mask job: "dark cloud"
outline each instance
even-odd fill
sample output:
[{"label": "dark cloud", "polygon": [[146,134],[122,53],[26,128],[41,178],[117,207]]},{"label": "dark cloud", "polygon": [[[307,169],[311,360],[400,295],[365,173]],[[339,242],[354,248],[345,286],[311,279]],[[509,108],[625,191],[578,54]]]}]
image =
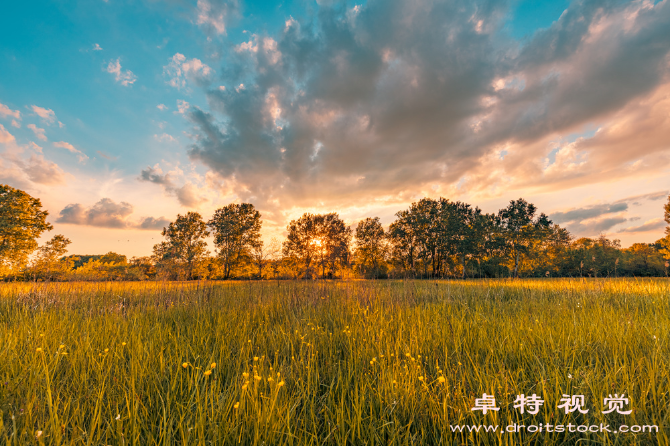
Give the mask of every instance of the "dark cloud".
[{"label": "dark cloud", "polygon": [[103,198],[89,208],[78,203],[68,205],[60,211],[60,216],[55,222],[118,229],[138,229],[151,230],[160,229],[169,224],[169,221],[163,217],[156,218],[152,217],[146,217],[142,219],[137,223],[128,218],[133,212],[134,207],[129,203],[125,202],[117,203],[108,198]]},{"label": "dark cloud", "polygon": [[649,221],[641,225],[633,227],[625,228],[618,231],[620,233],[637,233],[644,232],[657,231],[665,227],[667,225],[661,218]]},{"label": "dark cloud", "polygon": [[146,181],[165,186],[172,187],[172,184],[168,174],[164,174],[160,168],[156,167],[148,167],[142,170],[138,179],[141,181]]},{"label": "dark cloud", "polygon": [[619,200],[615,201],[614,204],[621,203],[630,203],[634,205],[639,205],[641,201],[654,201],[658,200],[665,199],[669,196],[669,191],[660,191],[658,192],[648,193],[629,197]]},{"label": "dark cloud", "polygon": [[[586,0],[574,2],[550,28],[537,32],[523,47],[503,34],[508,4],[496,1],[371,1],[350,10],[336,2],[324,2],[302,21],[290,19],[278,35],[257,34],[227,54],[227,64],[218,71],[226,88],[207,91],[209,110],[193,106],[185,113],[195,129],[189,156],[200,161],[231,183],[241,199],[254,199],[266,207],[279,200],[283,207],[368,202],[371,196],[399,196],[410,191],[415,194],[428,184],[452,185],[466,177],[476,178],[485,188],[501,169],[528,184],[592,180],[602,172],[588,163],[600,156],[598,147],[565,150],[557,159],[568,167],[543,176],[539,167],[546,153],[545,145],[559,132],[573,132],[596,120],[602,120],[662,86],[668,73],[666,59],[670,49],[670,2],[648,4]],[[642,155],[633,145],[606,159],[603,152],[603,163],[625,176],[628,163]],[[616,203],[557,218],[590,218],[627,209]],[[517,148],[505,160],[482,168],[482,160],[509,144]],[[146,171],[146,181],[159,183],[168,179]],[[581,158],[586,160],[583,167],[575,167]],[[477,188],[475,183],[466,183],[465,188]]]},{"label": "dark cloud", "polygon": [[576,223],[567,225],[567,229],[576,236],[596,236],[609,230],[615,226],[629,220],[624,217],[609,217],[596,220],[592,220],[585,223]]},{"label": "dark cloud", "polygon": [[141,223],[137,226],[139,229],[152,230],[156,230],[161,229],[169,225],[170,221],[163,217],[156,218],[152,217],[147,217],[141,221]]},{"label": "dark cloud", "polygon": [[553,222],[558,224],[568,222],[579,221],[599,217],[606,214],[615,213],[625,211],[628,209],[628,204],[624,202],[625,203],[609,204],[604,204],[575,209],[569,211],[550,214],[550,218]]},{"label": "dark cloud", "polygon": [[69,205],[60,211],[60,216],[56,221],[60,223],[65,223],[110,228],[126,228],[130,225],[126,218],[133,212],[133,206],[126,202],[116,203],[108,198],[103,198],[91,207],[87,208],[78,203]]},{"label": "dark cloud", "polygon": [[200,195],[197,188],[192,184],[188,182],[180,187],[176,187],[168,174],[164,174],[158,165],[154,167],[148,167],[142,170],[140,174],[139,180],[161,185],[167,194],[174,195],[182,206],[194,208],[207,201],[207,200]]}]

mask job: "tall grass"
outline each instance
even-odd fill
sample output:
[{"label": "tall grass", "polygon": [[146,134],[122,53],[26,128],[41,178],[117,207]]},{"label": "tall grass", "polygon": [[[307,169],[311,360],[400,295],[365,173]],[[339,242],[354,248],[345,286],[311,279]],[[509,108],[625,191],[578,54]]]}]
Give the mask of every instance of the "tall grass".
[{"label": "tall grass", "polygon": [[[195,283],[117,283],[5,284],[0,286],[0,440],[8,445],[39,444],[96,445],[173,445],[243,444],[248,445],[451,444],[511,445],[516,444],[670,444],[669,283],[665,280],[588,280],[550,279],[509,281],[403,281]],[[450,425],[511,424],[560,424],[659,425],[659,433],[621,434],[581,433],[452,433]],[[602,414],[603,398],[616,393],[630,397],[631,415]],[[512,406],[518,394],[536,394],[546,402],[537,415],[522,414]],[[585,395],[589,414],[568,414],[556,407],[563,394]],[[483,393],[495,395],[500,411],[484,415],[471,409]]]}]

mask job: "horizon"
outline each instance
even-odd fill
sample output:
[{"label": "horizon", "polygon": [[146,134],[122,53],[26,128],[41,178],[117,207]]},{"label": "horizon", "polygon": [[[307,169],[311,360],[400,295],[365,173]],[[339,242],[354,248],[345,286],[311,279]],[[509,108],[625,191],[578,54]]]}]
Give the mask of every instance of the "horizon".
[{"label": "horizon", "polygon": [[0,21],[2,71],[0,75],[0,181],[40,199],[54,227],[40,242],[60,233],[73,240],[68,253],[93,256],[111,251],[130,257],[150,255],[152,246],[162,240],[160,230],[180,214],[197,211],[206,221],[216,209],[232,202],[250,202],[262,213],[264,238],[284,238],[287,223],[305,213],[337,213],[349,226],[366,217],[379,217],[386,229],[397,212],[424,197],[463,201],[493,214],[516,198],[524,198],[577,238],[603,234],[627,247],[636,242],[651,243],[663,237],[663,205],[670,192],[668,182],[670,147],[670,1],[598,2],[561,1],[544,4],[529,0],[510,2],[295,1],[279,3],[207,0],[138,2],[102,0],[96,2],[11,4]]}]

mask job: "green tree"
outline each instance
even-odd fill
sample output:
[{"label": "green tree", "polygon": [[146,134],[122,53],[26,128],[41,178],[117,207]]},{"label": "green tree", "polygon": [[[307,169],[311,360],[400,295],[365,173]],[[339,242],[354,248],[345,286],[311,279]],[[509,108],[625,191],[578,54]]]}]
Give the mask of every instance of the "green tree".
[{"label": "green tree", "polygon": [[668,197],[668,202],[664,206],[664,220],[668,225],[665,229],[665,234],[666,234],[665,238],[661,239],[662,248],[660,251],[666,260],[670,260],[670,194]]},{"label": "green tree", "polygon": [[154,256],[158,263],[172,275],[182,278],[191,279],[196,277],[195,273],[207,254],[207,244],[203,239],[209,235],[206,224],[198,212],[189,212],[184,216],[178,215],[176,220],[161,231],[166,240],[154,246]]},{"label": "green tree", "polygon": [[533,243],[546,237],[548,234],[551,222],[543,212],[535,220],[536,207],[532,204],[521,198],[517,201],[512,200],[507,208],[500,210],[498,214],[505,243],[504,249],[509,259],[514,263],[513,276],[518,279],[519,266],[524,256],[528,255],[533,245]]},{"label": "green tree", "polygon": [[28,257],[38,246],[37,239],[43,232],[54,228],[45,220],[49,213],[43,209],[40,200],[32,197],[23,191],[11,187],[7,185],[0,185],[0,270],[6,269],[15,273],[26,265]]},{"label": "green tree", "polygon": [[32,274],[34,279],[40,278],[46,280],[51,280],[56,278],[63,279],[68,271],[72,269],[73,263],[71,259],[63,257],[67,251],[67,246],[72,242],[67,238],[60,234],[54,236],[51,240],[47,241],[44,245],[38,248],[36,256],[31,266]]},{"label": "green tree", "polygon": [[362,219],[358,224],[355,231],[356,253],[357,262],[361,266],[366,277],[371,277],[378,278],[386,275],[384,262],[387,250],[386,235],[380,221],[379,217]]},{"label": "green tree", "polygon": [[288,233],[287,238],[283,245],[283,253],[285,257],[292,259],[303,268],[303,277],[311,277],[314,265],[320,266],[323,279],[334,274],[336,267],[348,264],[349,260],[349,247],[352,235],[351,228],[347,227],[336,213],[324,214],[314,214],[306,213],[297,220],[292,220],[287,227]]},{"label": "green tree", "polygon": [[261,227],[261,214],[250,203],[234,204],[234,203],[216,210],[214,216],[207,224],[213,231],[215,245],[218,249],[218,256],[222,262],[224,279],[230,278],[232,270],[241,263],[252,259],[252,252],[262,245],[260,233]]}]

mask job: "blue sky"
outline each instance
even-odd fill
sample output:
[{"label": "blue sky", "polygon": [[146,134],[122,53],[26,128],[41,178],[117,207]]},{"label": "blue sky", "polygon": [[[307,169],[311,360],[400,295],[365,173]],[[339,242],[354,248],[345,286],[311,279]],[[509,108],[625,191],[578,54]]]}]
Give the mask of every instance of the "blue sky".
[{"label": "blue sky", "polygon": [[350,222],[376,214],[389,224],[394,214],[425,194],[465,200],[491,213],[521,195],[549,214],[589,217],[563,222],[577,236],[595,236],[603,232],[624,242],[653,241],[662,236],[662,203],[668,192],[669,133],[667,127],[669,2],[539,1],[495,2],[397,0],[360,2],[313,1],[251,2],[212,0],[94,1],[8,3],[0,22],[0,181],[41,197],[56,231],[73,239],[72,251],[94,253],[114,250],[130,255],[148,255],[162,225],[180,213],[197,209],[206,219],[216,208],[232,201],[251,201],[263,212],[268,236],[281,234],[288,220],[306,212],[337,211]]}]

